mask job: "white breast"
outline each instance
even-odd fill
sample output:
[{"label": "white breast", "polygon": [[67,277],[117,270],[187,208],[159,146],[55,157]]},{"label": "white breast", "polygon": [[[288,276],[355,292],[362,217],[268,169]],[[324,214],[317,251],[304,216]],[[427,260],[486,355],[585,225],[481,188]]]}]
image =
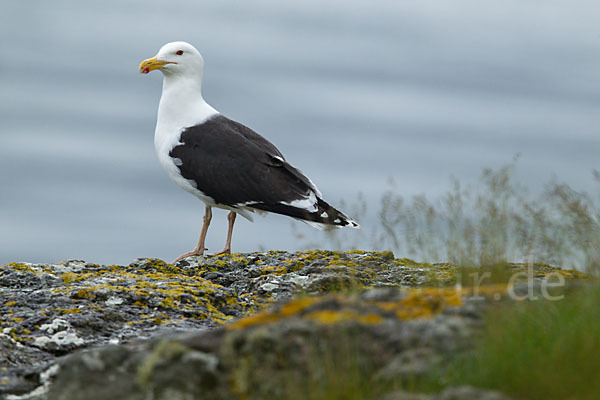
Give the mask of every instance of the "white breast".
[{"label": "white breast", "polygon": [[167,172],[170,178],[182,188],[198,197],[208,205],[214,205],[214,200],[197,189],[195,183],[181,176],[177,163],[181,163],[180,159],[173,159],[169,154],[174,147],[181,144],[180,139],[182,131],[186,128],[200,124],[218,113],[215,109],[205,102],[201,95],[189,91],[189,87],[182,84],[174,84],[170,81],[171,85],[163,85],[163,91],[159,105],[158,116],[154,139],[156,153],[160,163]]}]

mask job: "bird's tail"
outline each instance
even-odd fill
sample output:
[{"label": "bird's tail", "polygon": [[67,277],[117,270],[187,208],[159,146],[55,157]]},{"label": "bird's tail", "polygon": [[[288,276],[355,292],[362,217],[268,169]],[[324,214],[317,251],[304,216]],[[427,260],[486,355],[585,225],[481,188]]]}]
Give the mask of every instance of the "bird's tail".
[{"label": "bird's tail", "polygon": [[262,210],[289,216],[300,220],[320,230],[329,230],[342,227],[360,228],[359,224],[340,211],[336,209],[318,197],[315,205],[309,209],[303,208],[281,203],[273,204],[256,203],[250,206]]}]

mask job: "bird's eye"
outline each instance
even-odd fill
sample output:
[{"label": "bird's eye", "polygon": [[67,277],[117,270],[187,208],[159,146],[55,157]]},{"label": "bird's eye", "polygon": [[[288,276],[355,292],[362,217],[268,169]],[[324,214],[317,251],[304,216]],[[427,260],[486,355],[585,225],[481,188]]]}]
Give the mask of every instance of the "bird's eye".
[{"label": "bird's eye", "polygon": [[180,55],[179,56],[183,55],[184,51],[183,53],[183,50],[178,50],[176,53],[176,55]]}]

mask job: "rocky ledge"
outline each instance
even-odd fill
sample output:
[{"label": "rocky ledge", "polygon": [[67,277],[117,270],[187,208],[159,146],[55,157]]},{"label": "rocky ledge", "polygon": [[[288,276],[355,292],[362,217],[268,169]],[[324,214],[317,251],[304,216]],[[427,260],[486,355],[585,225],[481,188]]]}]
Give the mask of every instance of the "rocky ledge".
[{"label": "rocky ledge", "polygon": [[530,291],[552,278],[560,281],[583,277],[579,272],[554,269],[544,265],[527,266],[518,264],[503,266],[503,271],[517,277],[509,286],[486,281],[486,274],[474,275],[476,285],[456,285],[465,272],[449,264],[430,264],[395,258],[391,252],[336,252],[320,251],[295,252],[263,252],[206,257],[192,257],[172,265],[156,259],[137,259],[128,266],[100,265],[74,260],[53,264],[11,263],[0,267],[0,395],[8,399],[228,399],[325,398],[332,385],[345,385],[354,396],[367,384],[383,388],[380,399],[505,399],[502,394],[465,387],[449,388],[438,394],[430,395],[397,391],[443,362],[450,355],[468,348],[482,326],[482,313],[490,303],[528,296]]}]

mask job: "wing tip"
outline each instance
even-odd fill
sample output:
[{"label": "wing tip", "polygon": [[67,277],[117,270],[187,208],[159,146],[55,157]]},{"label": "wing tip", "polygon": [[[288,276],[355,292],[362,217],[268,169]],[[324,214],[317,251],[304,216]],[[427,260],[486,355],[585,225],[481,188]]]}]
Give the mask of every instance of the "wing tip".
[{"label": "wing tip", "polygon": [[360,229],[360,225],[356,222],[350,219],[342,219],[338,222],[330,223],[326,223],[309,220],[304,219],[300,218],[295,218],[309,225],[322,231],[329,231],[340,228],[344,228],[349,227],[355,229]]},{"label": "wing tip", "polygon": [[360,229],[360,223],[359,225],[356,221],[348,219],[347,221],[346,219],[347,224],[343,226],[345,227],[349,227],[355,229]]}]

